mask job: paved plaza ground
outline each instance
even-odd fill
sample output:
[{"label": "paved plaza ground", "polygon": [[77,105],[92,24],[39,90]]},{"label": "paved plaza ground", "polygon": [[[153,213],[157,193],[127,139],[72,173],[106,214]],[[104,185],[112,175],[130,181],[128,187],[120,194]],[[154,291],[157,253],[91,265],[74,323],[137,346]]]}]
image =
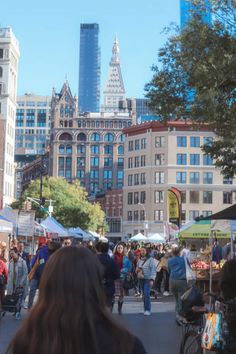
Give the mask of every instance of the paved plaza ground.
[{"label": "paved plaza ground", "polygon": [[[117,304],[115,305],[114,312],[114,316],[126,326],[137,336],[141,339],[148,354],[178,354],[180,339],[181,341],[181,328],[177,327],[174,320],[174,301],[172,297],[164,297],[160,296],[157,300],[152,300],[152,312],[151,316],[145,316],[139,312],[143,312],[143,306],[142,299],[137,299],[132,296],[125,299],[122,317],[117,314]],[[11,314],[6,314],[6,317],[2,319],[0,326],[0,354],[4,354],[7,345],[22,321],[16,321]],[[23,309],[23,318],[28,314]]]}]

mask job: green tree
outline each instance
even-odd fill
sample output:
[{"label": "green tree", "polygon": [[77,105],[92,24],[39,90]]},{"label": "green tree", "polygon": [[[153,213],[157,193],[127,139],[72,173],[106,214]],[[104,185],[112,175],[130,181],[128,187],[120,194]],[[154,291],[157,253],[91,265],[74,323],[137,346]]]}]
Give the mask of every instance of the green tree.
[{"label": "green tree", "polygon": [[164,122],[174,118],[192,119],[197,124],[207,123],[211,125],[217,137],[213,144],[202,147],[214,160],[215,165],[221,169],[224,175],[231,177],[236,173],[236,40],[218,21],[209,27],[196,15],[183,32],[177,32],[169,38],[164,47],[159,50],[158,57],[160,64],[152,67],[154,74],[153,78],[145,87],[151,108]]},{"label": "green tree", "polygon": [[[43,197],[48,200],[53,199],[53,206],[54,210],[53,215],[60,223],[67,227],[74,227],[79,226],[83,229],[89,229],[93,231],[98,231],[103,223],[105,226],[105,215],[99,204],[90,204],[87,199],[87,194],[80,184],[78,180],[73,183],[69,183],[64,179],[51,177],[49,178],[43,178]],[[36,179],[33,183],[32,182],[23,193],[20,199],[12,204],[12,208],[21,208],[27,197],[39,199],[40,193],[40,180]],[[36,212],[36,216],[42,218],[47,216],[47,212],[43,210],[36,204],[32,202],[32,207]],[[46,201],[45,208],[49,205]]]}]

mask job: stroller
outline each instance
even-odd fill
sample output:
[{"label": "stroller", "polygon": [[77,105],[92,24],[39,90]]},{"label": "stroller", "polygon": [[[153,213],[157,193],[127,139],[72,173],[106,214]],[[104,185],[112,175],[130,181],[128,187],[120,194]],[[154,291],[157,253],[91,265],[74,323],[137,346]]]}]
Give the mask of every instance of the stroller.
[{"label": "stroller", "polygon": [[14,313],[15,315],[15,317],[18,321],[21,317],[21,310],[23,299],[23,295],[24,291],[23,287],[17,287],[12,295],[6,295],[3,301],[2,306],[1,312],[1,316],[4,317],[6,312]]}]

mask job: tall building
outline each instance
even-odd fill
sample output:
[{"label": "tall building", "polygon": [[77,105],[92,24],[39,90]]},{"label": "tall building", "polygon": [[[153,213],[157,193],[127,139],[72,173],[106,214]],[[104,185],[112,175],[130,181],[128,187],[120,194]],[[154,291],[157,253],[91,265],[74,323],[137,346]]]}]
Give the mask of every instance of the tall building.
[{"label": "tall building", "polygon": [[14,169],[15,131],[16,101],[18,70],[18,63],[20,55],[19,44],[10,27],[6,28],[0,28],[0,207],[12,203],[14,196],[14,188],[15,176]]},{"label": "tall building", "polygon": [[100,59],[99,36],[99,25],[95,23],[91,24],[80,24],[80,48],[79,71],[79,95],[78,99],[79,107],[79,112],[99,112],[100,106]]},{"label": "tall building", "polygon": [[28,93],[17,97],[16,122],[15,152],[16,172],[15,197],[18,199],[21,194],[23,186],[23,168],[26,164],[31,162],[40,156],[44,155],[49,144],[50,126],[50,114],[51,96],[41,96]]},{"label": "tall building", "polygon": [[115,39],[112,51],[112,57],[109,64],[109,69],[108,76],[103,93],[104,97],[104,103],[102,107],[102,111],[107,112],[116,112],[121,109],[126,110],[126,104],[125,89],[123,81],[120,63],[120,53],[119,44],[116,36]]},{"label": "tall building", "polygon": [[211,142],[214,138],[214,133],[207,125],[195,130],[191,122],[171,121],[164,125],[157,121],[149,122],[124,129],[125,141],[124,179],[123,196],[123,234],[131,236],[139,232],[148,233],[163,233],[163,222],[168,221],[167,190],[174,186],[182,192],[182,222],[192,220],[201,215],[207,216],[231,205],[234,201],[236,186],[236,179],[227,179],[223,177],[219,169],[215,168],[212,159],[202,151],[201,146]]},{"label": "tall building", "polygon": [[64,84],[60,93],[53,92],[52,100],[51,121],[50,150],[50,175],[57,177],[63,177],[70,181],[80,179],[81,185],[85,187],[89,194],[94,194],[99,191],[106,190],[112,188],[122,188],[123,184],[124,139],[122,129],[131,125],[133,117],[128,113],[110,112],[112,113],[90,113],[78,114],[76,104],[76,97],[73,97],[68,84]]},{"label": "tall building", "polygon": [[[199,0],[199,5],[194,4],[194,0],[180,0],[180,26],[182,31],[190,20],[194,12],[199,14],[204,22],[208,24],[209,25],[211,25],[212,18],[210,8],[211,10],[211,7],[210,0]],[[206,9],[202,9],[202,6],[206,7],[204,8]]]}]

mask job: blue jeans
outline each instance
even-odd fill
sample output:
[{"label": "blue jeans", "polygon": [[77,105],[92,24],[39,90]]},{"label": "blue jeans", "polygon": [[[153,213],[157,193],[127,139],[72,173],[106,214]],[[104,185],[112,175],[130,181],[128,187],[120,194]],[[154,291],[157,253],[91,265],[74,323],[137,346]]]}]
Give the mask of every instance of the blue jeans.
[{"label": "blue jeans", "polygon": [[151,307],[150,292],[151,288],[150,284],[150,280],[146,279],[144,279],[143,282],[144,299],[144,311],[151,311]]}]

